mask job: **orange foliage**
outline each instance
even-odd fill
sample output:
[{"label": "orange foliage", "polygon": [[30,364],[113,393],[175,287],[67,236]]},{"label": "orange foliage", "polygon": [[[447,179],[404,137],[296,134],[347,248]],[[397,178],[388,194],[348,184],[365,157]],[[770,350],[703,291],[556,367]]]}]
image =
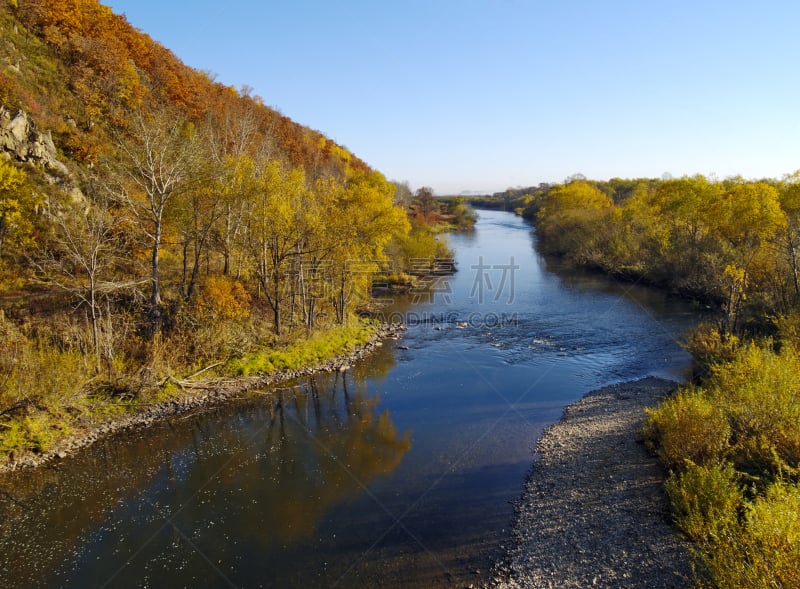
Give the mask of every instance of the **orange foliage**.
[{"label": "orange foliage", "polygon": [[[302,126],[264,105],[261,99],[214,82],[207,74],[187,67],[169,50],[129,24],[124,16],[116,14],[96,0],[25,0],[15,12],[26,27],[55,49],[68,68],[71,89],[82,110],[74,115],[84,130],[90,130],[101,119],[115,126],[126,126],[126,112],[152,100],[165,101],[179,108],[189,120],[196,123],[213,119],[220,112],[240,112],[249,108],[256,112],[257,128],[250,144],[254,150],[267,139],[292,166],[345,177],[355,172],[370,172],[369,166],[319,133]],[[76,146],[76,137],[67,133],[70,144],[68,149],[84,161],[93,161],[96,149],[84,155]]]},{"label": "orange foliage", "polygon": [[230,279],[224,276],[210,276],[204,282],[201,289],[201,296],[197,303],[198,310],[201,315],[208,316],[217,319],[230,319],[235,320],[247,318],[250,313],[250,297],[241,283]]}]

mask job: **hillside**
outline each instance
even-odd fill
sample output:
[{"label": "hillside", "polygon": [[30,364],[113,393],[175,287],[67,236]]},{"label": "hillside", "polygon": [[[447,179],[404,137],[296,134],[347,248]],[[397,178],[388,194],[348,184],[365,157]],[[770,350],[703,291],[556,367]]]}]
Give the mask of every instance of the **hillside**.
[{"label": "hillside", "polygon": [[433,236],[426,220],[415,213],[407,186],[403,191],[345,148],[267,107],[260,97],[216,83],[206,73],[187,67],[170,51],[95,0],[14,0],[0,3],[0,334],[0,463],[53,449],[59,441],[189,393],[186,376],[227,377],[312,365],[364,343],[373,328],[356,318],[369,306],[373,273],[407,279],[414,260],[448,254],[445,244]]},{"label": "hillside", "polygon": [[262,99],[215,82],[208,74],[185,66],[174,54],[95,0],[32,0],[19,3],[6,1],[0,10],[3,38],[0,44],[0,101],[9,110],[22,109],[31,114],[41,128],[52,131],[56,147],[75,164],[92,164],[113,151],[113,136],[118,130],[130,126],[130,112],[159,103],[174,107],[181,117],[196,124],[207,123],[225,136],[231,148],[248,146],[252,149],[266,141],[275,153],[293,165],[309,169],[341,171],[345,164],[363,171],[370,169],[366,164],[318,132],[294,122],[263,103]]}]

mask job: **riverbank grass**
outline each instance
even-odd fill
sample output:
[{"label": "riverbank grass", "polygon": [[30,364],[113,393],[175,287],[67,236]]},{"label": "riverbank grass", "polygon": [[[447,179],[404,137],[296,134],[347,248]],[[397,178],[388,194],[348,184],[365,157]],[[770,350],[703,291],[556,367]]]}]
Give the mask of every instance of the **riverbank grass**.
[{"label": "riverbank grass", "polygon": [[294,370],[323,363],[336,357],[346,355],[358,346],[366,344],[375,334],[379,324],[363,320],[353,320],[348,323],[317,331],[312,334],[290,342],[278,348],[264,348],[230,360],[226,363],[224,372],[237,376],[245,376],[261,373],[269,373],[281,370]]},{"label": "riverbank grass", "polygon": [[[98,375],[87,356],[77,351],[61,350],[44,340],[33,342],[11,327],[9,323],[0,321],[7,337],[2,347],[5,353],[0,361],[0,406],[6,407],[0,415],[0,466],[53,451],[71,438],[83,436],[99,426],[151,409],[156,405],[182,399],[193,394],[175,375],[192,369],[163,373],[134,374],[121,365],[114,375]],[[224,361],[203,375],[209,386],[213,386],[214,378],[240,377],[257,374],[266,376],[272,373],[317,367],[338,358],[343,358],[376,337],[379,327],[377,323],[363,319],[353,319],[343,325],[328,326],[309,334],[304,331],[287,336],[281,342],[262,346],[239,357]],[[204,384],[195,378],[191,384]]]}]

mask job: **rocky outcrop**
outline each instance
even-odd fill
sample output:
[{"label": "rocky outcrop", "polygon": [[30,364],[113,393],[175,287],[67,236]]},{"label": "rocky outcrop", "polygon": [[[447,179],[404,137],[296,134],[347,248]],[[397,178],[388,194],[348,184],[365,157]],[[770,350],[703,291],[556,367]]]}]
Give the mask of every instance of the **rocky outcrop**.
[{"label": "rocky outcrop", "polygon": [[33,119],[21,109],[14,114],[0,104],[0,157],[31,164],[41,166],[50,182],[59,186],[76,202],[84,202],[85,198],[74,176],[64,163],[58,159],[56,148],[50,131],[39,131]]},{"label": "rocky outcrop", "polygon": [[43,132],[38,130],[35,123],[22,109],[15,114],[0,106],[0,150],[17,161],[40,164],[49,172],[54,173],[63,178],[71,178],[71,174],[67,167],[58,159],[56,149],[49,130]]}]

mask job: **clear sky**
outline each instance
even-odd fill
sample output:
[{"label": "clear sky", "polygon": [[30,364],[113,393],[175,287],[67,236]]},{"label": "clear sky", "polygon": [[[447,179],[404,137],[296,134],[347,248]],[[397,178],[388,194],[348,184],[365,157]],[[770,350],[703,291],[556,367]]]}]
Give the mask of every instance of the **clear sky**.
[{"label": "clear sky", "polygon": [[576,172],[592,178],[706,174],[719,176],[778,177],[800,168],[800,1],[633,0],[113,0],[101,0],[171,50],[188,65],[215,73],[219,82],[238,87],[248,85],[270,105],[300,123],[323,132],[393,180],[408,181],[413,189],[426,185],[445,195],[470,190],[490,192],[547,182],[559,182]]}]

